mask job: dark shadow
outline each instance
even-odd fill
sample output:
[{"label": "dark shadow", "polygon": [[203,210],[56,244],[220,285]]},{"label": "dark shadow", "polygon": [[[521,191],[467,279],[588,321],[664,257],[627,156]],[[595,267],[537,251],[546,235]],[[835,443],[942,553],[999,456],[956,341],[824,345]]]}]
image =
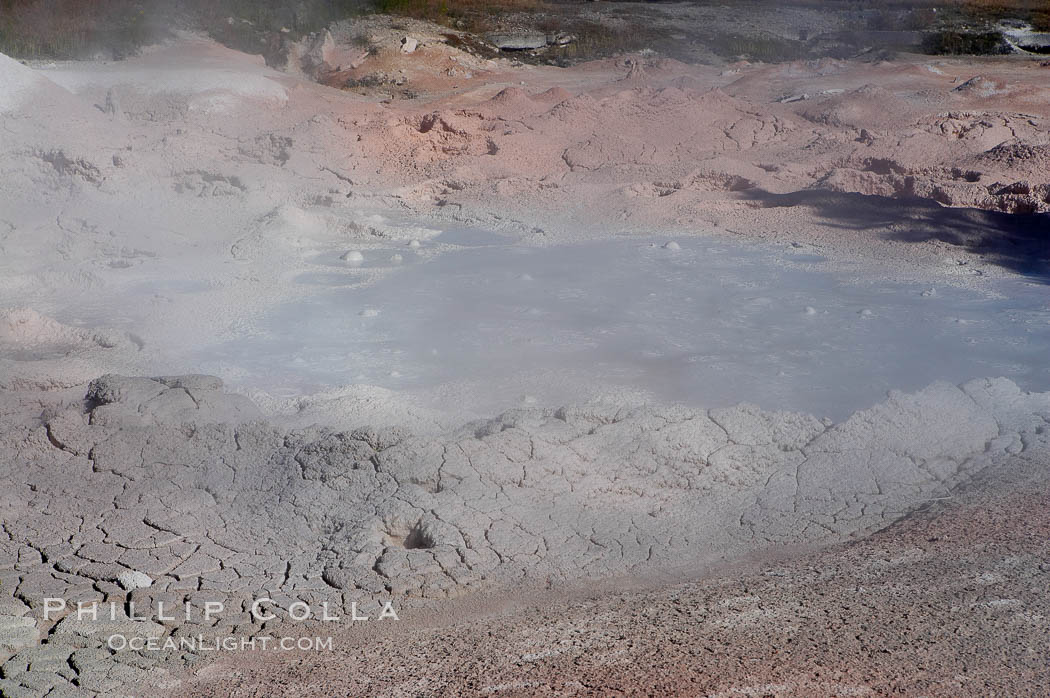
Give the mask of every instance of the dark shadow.
[{"label": "dark shadow", "polygon": [[872,231],[885,239],[910,242],[942,241],[981,255],[989,262],[1050,285],[1050,214],[1013,214],[969,208],[947,208],[926,199],[904,199],[820,190],[809,190],[786,194],[774,194],[753,188],[741,194],[767,208],[801,206],[813,209],[824,225],[850,230]]}]

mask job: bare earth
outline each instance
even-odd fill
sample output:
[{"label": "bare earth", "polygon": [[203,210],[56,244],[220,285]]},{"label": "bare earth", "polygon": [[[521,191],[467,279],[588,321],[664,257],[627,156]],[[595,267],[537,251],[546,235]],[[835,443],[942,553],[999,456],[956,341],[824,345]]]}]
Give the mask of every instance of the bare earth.
[{"label": "bare earth", "polygon": [[730,575],[643,592],[605,593],[586,599],[558,594],[541,602],[517,601],[498,611],[462,610],[451,624],[424,624],[394,633],[366,631],[337,636],[338,651],[289,657],[257,655],[222,661],[191,686],[191,693],[212,696],[319,695],[544,695],[825,696],[910,695],[951,696],[1036,695],[1050,680],[1050,607],[1043,591],[1050,579],[1047,463],[1016,459],[950,499],[937,502],[867,539],[787,560],[769,561]]},{"label": "bare earth", "polygon": [[[374,20],[368,56],[346,26],[322,47],[303,46],[284,73],[201,37],[185,36],[124,62],[25,66],[0,55],[0,692],[5,696],[122,695],[1040,695],[1049,683],[1050,393],[1030,393],[994,377],[897,394],[841,422],[747,405],[706,410],[662,405],[537,405],[476,421],[468,405],[426,410],[406,395],[362,385],[296,398],[237,394],[194,370],[184,352],[206,341],[252,336],[257,318],[279,303],[316,292],[297,280],[317,255],[401,245],[430,260],[451,247],[434,239],[441,228],[486,229],[532,247],[627,235],[717,236],[816,252],[847,270],[976,289],[1023,272],[1042,284],[1050,254],[1050,66],[1022,57],[948,59],[905,55],[891,62],[825,60],[782,64],[689,65],[643,53],[558,69],[483,58],[449,45],[437,26]],[[113,652],[104,645],[113,632],[160,638],[283,631],[334,634],[335,652]],[[150,608],[165,600],[195,608],[220,598],[232,613],[219,621],[43,618],[46,597]],[[393,598],[402,621],[306,625],[253,622],[245,603],[264,594],[285,610],[298,598],[370,610]],[[347,92],[325,87],[378,74],[396,77]],[[353,283],[371,284],[388,271],[365,268]],[[399,49],[406,33],[421,43],[412,54]],[[146,286],[161,277],[193,287]]]}]

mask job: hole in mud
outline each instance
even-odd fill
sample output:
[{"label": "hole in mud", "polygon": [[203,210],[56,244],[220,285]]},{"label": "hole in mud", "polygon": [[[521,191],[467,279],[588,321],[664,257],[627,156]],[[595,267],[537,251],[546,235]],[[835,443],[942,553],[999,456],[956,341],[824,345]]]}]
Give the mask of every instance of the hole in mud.
[{"label": "hole in mud", "polygon": [[436,547],[437,543],[424,528],[420,520],[409,528],[395,527],[390,528],[384,535],[385,542],[392,547],[400,547],[408,550],[415,549],[431,549]]},{"label": "hole in mud", "polygon": [[864,170],[870,172],[882,175],[905,174],[903,168],[896,162],[892,160],[883,158],[871,158],[866,160]]},{"label": "hole in mud", "polygon": [[437,122],[438,118],[436,114],[431,114],[423,117],[420,122],[419,126],[417,128],[418,132],[423,134],[427,133],[433,129]]},{"label": "hole in mud", "polygon": [[735,192],[744,191],[755,187],[755,183],[746,178],[738,176],[731,176],[726,183],[726,188],[728,191]]},{"label": "hole in mud", "polygon": [[952,173],[954,179],[964,181],[970,183],[975,183],[981,180],[982,175],[979,171],[968,170],[964,171],[959,169],[954,169]]},{"label": "hole in mud", "polygon": [[407,549],[431,549],[437,544],[418,526],[413,528],[405,539],[403,546]]}]

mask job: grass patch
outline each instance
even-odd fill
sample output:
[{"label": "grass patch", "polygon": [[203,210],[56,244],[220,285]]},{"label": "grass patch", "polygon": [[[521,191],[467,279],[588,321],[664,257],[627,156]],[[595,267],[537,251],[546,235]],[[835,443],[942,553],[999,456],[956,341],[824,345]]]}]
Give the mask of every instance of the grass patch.
[{"label": "grass patch", "polygon": [[807,43],[800,41],[794,41],[771,35],[763,36],[751,36],[736,34],[725,34],[712,37],[708,45],[711,51],[724,58],[739,58],[770,63],[802,59],[808,56]]},{"label": "grass patch", "polygon": [[1019,19],[1029,22],[1037,31],[1050,31],[1050,2],[1046,0],[966,0],[961,7],[964,14],[975,19],[994,22],[1004,19]]},{"label": "grass patch", "polygon": [[53,58],[68,59],[85,57],[104,49],[111,51],[117,59],[133,53],[156,32],[144,3],[128,0],[1,0],[0,5],[0,52],[19,58]]},{"label": "grass patch", "polygon": [[[132,54],[142,45],[163,37],[172,26],[204,30],[223,43],[242,50],[276,56],[286,37],[296,39],[347,18],[375,12],[427,20],[475,34],[511,28],[532,28],[547,32],[571,34],[576,40],[567,46],[521,56],[521,60],[571,62],[652,47],[669,55],[689,59],[688,44],[652,27],[646,3],[608,7],[567,0],[0,0],[0,52],[19,58],[85,58],[105,50],[117,58]],[[781,0],[783,6],[811,8],[850,18],[852,30],[914,30],[930,33],[924,49],[933,54],[983,54],[1000,52],[1004,46],[993,25],[1004,18],[1030,22],[1037,30],[1050,31],[1050,0]],[[758,31],[717,33],[700,27],[681,27],[692,43],[725,58],[745,57],[767,63],[813,57],[806,40],[795,41]],[[741,0],[726,12],[747,13],[751,2]]]},{"label": "grass patch", "polygon": [[451,27],[477,33],[481,33],[494,30],[501,15],[509,13],[523,13],[528,14],[539,13],[547,7],[543,0],[375,0],[374,8],[377,13],[403,16],[426,20]]},{"label": "grass patch", "polygon": [[285,30],[296,38],[325,28],[335,21],[372,12],[375,4],[370,0],[300,0],[294,3],[283,0],[179,0],[178,4],[204,27],[210,29],[216,27],[231,17],[258,32],[279,32]]},{"label": "grass patch", "polygon": [[0,52],[18,58],[44,58],[73,59],[89,57],[100,51],[110,51],[117,59],[133,54],[144,44],[161,39],[175,26],[202,29],[235,46],[258,49],[266,40],[262,35],[286,30],[296,38],[325,27],[334,21],[372,11],[374,7],[372,0],[301,0],[294,2],[278,0],[0,0]]},{"label": "grass patch", "polygon": [[1000,32],[996,31],[975,32],[947,29],[929,34],[923,39],[923,49],[926,53],[936,55],[989,55],[1010,53],[1011,49]]}]

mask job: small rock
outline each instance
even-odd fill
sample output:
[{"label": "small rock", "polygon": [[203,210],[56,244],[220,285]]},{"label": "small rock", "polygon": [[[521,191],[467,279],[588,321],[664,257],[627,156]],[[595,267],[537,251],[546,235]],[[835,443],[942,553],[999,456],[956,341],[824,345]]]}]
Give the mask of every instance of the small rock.
[{"label": "small rock", "polygon": [[153,579],[145,573],[135,570],[129,570],[118,575],[117,580],[118,584],[126,591],[131,591],[137,589],[147,588],[153,585]]},{"label": "small rock", "polygon": [[315,75],[328,65],[335,49],[335,43],[330,31],[326,30],[312,35],[305,40],[306,48],[301,57],[301,67],[307,74]]},{"label": "small rock", "polygon": [[20,600],[13,597],[0,597],[0,617],[5,616],[14,616],[18,617],[23,616],[29,613],[30,607]]},{"label": "small rock", "polygon": [[0,648],[10,651],[36,645],[39,640],[39,634],[36,627],[36,621],[31,617],[19,615],[2,615],[0,619]]},{"label": "small rock", "polygon": [[419,44],[418,40],[410,36],[406,36],[401,39],[401,52],[405,54],[411,54],[418,48]]},{"label": "small rock", "polygon": [[531,50],[541,48],[547,45],[547,34],[536,32],[527,32],[525,33],[492,33],[487,36],[488,40],[500,50],[514,51],[521,50]]}]

